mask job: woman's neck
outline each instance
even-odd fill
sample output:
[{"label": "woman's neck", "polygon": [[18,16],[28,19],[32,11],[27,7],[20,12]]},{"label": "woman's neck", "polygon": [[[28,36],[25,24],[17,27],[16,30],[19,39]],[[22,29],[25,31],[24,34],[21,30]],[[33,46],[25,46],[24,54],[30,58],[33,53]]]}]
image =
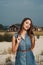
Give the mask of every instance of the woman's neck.
[{"label": "woman's neck", "polygon": [[25,35],[27,32],[28,31],[22,30],[21,33],[24,37]]}]

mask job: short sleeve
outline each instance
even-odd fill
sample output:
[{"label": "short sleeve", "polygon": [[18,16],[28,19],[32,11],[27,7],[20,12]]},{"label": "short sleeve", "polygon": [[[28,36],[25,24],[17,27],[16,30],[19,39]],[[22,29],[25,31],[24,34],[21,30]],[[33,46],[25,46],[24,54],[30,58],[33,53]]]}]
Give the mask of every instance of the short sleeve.
[{"label": "short sleeve", "polygon": [[16,34],[15,32],[13,36],[14,36],[16,39],[18,35],[16,31]]}]

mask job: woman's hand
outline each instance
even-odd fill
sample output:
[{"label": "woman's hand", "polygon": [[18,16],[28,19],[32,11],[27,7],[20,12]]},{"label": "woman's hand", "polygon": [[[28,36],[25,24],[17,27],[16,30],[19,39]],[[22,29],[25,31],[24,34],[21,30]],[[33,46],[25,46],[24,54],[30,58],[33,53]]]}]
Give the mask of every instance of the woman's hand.
[{"label": "woman's hand", "polygon": [[19,44],[21,40],[21,36],[19,34],[18,37],[16,40],[18,44]]},{"label": "woman's hand", "polygon": [[17,38],[16,39],[13,35],[12,44],[12,50],[14,54],[17,50],[21,40],[21,36],[19,34]]}]

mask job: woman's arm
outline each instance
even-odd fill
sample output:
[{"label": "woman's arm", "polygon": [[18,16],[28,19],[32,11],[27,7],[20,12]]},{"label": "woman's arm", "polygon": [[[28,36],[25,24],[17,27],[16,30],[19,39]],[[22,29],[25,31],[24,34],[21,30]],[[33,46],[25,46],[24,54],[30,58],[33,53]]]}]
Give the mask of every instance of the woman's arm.
[{"label": "woman's arm", "polygon": [[32,46],[32,50],[35,46],[35,36],[32,35],[31,40]]},{"label": "woman's arm", "polygon": [[32,33],[30,37],[31,41],[31,48],[32,50],[35,46],[35,37]]},{"label": "woman's arm", "polygon": [[15,42],[16,39],[13,35],[12,42],[12,52],[15,53],[16,53],[17,49],[18,49],[19,43]]},{"label": "woman's arm", "polygon": [[12,52],[15,53],[16,53],[17,50],[20,42],[21,41],[21,37],[19,35],[18,38],[15,38],[13,35],[12,42]]}]

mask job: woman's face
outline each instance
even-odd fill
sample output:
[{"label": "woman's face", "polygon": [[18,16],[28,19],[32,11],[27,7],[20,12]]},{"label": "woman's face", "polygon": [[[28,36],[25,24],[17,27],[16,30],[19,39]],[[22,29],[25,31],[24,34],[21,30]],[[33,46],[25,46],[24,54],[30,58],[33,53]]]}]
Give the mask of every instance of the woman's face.
[{"label": "woman's face", "polygon": [[30,29],[31,25],[31,21],[30,20],[26,20],[23,25],[23,29],[27,30]]}]

